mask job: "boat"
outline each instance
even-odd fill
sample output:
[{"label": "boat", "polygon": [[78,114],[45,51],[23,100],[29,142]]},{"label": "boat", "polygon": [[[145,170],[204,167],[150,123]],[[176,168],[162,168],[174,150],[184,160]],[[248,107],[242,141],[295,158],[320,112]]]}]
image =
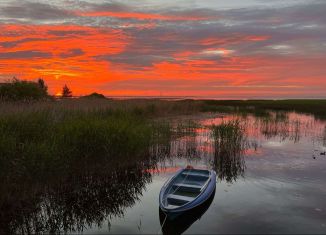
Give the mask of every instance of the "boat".
[{"label": "boat", "polygon": [[179,170],[176,174],[165,183],[160,192],[159,199],[160,208],[165,214],[169,215],[177,215],[185,212],[195,208],[207,201],[215,191],[216,185],[216,172],[212,170],[195,169],[188,167]]}]

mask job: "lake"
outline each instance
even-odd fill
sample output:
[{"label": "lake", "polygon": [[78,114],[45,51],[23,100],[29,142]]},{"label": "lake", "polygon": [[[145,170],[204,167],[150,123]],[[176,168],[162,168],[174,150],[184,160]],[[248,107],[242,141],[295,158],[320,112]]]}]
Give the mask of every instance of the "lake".
[{"label": "lake", "polygon": [[[278,112],[268,112],[254,116],[250,114],[204,114],[196,116],[184,116],[170,119],[177,125],[187,126],[166,143],[153,146],[143,160],[129,166],[122,165],[94,168],[91,163],[86,170],[71,175],[68,181],[55,183],[41,194],[35,195],[38,207],[32,210],[22,197],[19,209],[14,210],[9,207],[13,212],[8,214],[17,226],[18,233],[21,226],[32,232],[46,228],[50,231],[58,231],[73,233],[97,234],[106,233],[120,234],[133,233],[147,233],[156,234],[161,232],[168,233],[172,232],[193,234],[208,233],[326,233],[326,122],[305,114]],[[162,218],[160,214],[158,200],[161,187],[177,170],[188,165],[204,169],[214,169],[217,173],[216,191],[214,196],[203,209],[196,214],[183,216],[178,223],[167,221],[161,229]],[[241,131],[225,139],[222,134],[216,135],[211,127],[230,122],[237,122]]]}]

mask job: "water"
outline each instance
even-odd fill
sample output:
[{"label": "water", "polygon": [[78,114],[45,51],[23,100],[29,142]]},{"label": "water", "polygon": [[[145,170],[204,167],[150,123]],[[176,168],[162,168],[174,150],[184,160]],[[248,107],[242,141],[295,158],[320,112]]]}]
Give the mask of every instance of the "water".
[{"label": "water", "polygon": [[[215,195],[205,208],[177,223],[169,222],[165,225],[164,232],[172,228],[176,231],[192,234],[198,233],[326,233],[326,156],[322,154],[326,151],[326,122],[314,118],[313,116],[293,113],[271,113],[271,115],[258,117],[250,115],[202,115],[195,117],[180,117],[176,122],[187,123],[189,118],[200,125],[189,129],[165,145],[154,146],[146,161],[135,163],[128,167],[122,166],[113,174],[107,175],[90,170],[73,176],[69,182],[61,183],[57,181],[57,186],[38,197],[38,210],[24,211],[24,204],[10,214],[18,227],[31,227],[31,231],[44,228],[78,233],[82,231],[87,234],[122,233],[159,233],[161,228],[158,198],[159,192],[164,182],[180,168],[189,165],[199,168],[216,170],[218,176]],[[210,126],[238,119],[243,130],[243,137],[224,142],[214,139]],[[26,214],[18,219],[16,213],[20,210]]]}]

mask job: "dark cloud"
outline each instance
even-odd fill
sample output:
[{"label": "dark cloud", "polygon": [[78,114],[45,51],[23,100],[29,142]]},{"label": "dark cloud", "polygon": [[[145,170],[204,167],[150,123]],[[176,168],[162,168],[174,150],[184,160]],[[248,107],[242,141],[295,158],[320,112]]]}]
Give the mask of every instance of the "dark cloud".
[{"label": "dark cloud", "polygon": [[84,30],[49,30],[46,32],[50,35],[59,36],[59,37],[74,36],[85,36],[90,34],[88,31]]},{"label": "dark cloud", "polygon": [[156,12],[159,14],[164,13],[165,15],[182,17],[196,18],[199,20],[216,20],[220,19],[220,11],[218,11],[211,9],[203,8],[191,9],[176,8],[172,9],[167,9],[163,11],[160,12]]},{"label": "dark cloud", "polygon": [[59,56],[62,58],[66,58],[80,56],[85,54],[86,53],[82,50],[78,48],[74,48],[76,49],[72,49],[64,53],[61,53]]},{"label": "dark cloud", "polygon": [[23,38],[23,39],[11,41],[0,42],[0,46],[2,46],[4,48],[13,48],[20,44],[28,42],[43,41],[48,40],[45,38]]},{"label": "dark cloud", "polygon": [[55,6],[39,2],[19,1],[14,1],[16,2],[11,2],[10,5],[4,6],[0,8],[0,13],[2,17],[5,17],[17,19],[43,20],[51,20],[56,19],[69,18],[73,16],[73,14],[63,9],[61,9]]},{"label": "dark cloud", "polygon": [[[173,55],[187,51],[194,52],[188,59],[195,60],[203,59],[221,62],[221,55],[215,54],[206,54],[202,52],[208,49],[226,48],[233,50],[235,55],[243,56],[248,55],[257,54],[286,56],[292,54],[312,56],[326,52],[325,42],[326,40],[326,30],[325,26],[326,18],[326,2],[316,2],[313,4],[302,4],[280,8],[248,8],[233,10],[196,9],[192,10],[171,9],[170,12],[165,9],[163,13],[168,14],[192,15],[189,12],[196,16],[208,16],[214,20],[183,22],[178,23],[164,22],[158,23],[156,28],[144,29],[132,28],[124,30],[132,37],[133,42],[127,46],[126,50],[120,54],[98,57],[114,63],[120,63],[125,64],[132,68],[141,70],[145,67],[151,66],[155,63],[165,61],[177,63],[183,63],[175,60]],[[208,45],[202,42],[207,39],[212,40]],[[260,36],[264,39],[257,40]]]},{"label": "dark cloud", "polygon": [[[113,63],[125,64],[129,66],[129,68],[141,70],[152,65],[163,61],[168,62],[178,63],[182,64],[184,61],[175,59],[177,53],[190,52],[194,54],[191,59],[195,60],[200,59],[219,61],[221,59],[221,55],[212,55],[201,53],[205,50],[211,48],[221,48],[241,42],[244,36],[237,34],[235,35],[229,32],[215,31],[208,26],[202,26],[204,27],[184,28],[180,28],[177,30],[172,29],[169,27],[161,27],[143,30],[131,29],[126,32],[131,35],[132,41],[123,52],[115,55],[106,55],[98,56],[97,59],[102,60],[104,59]],[[209,38],[214,41],[209,45],[205,45],[202,41]]]},{"label": "dark cloud", "polygon": [[104,60],[109,61],[113,63],[120,64],[128,65],[128,69],[131,70],[146,70],[146,68],[151,66],[155,63],[156,63],[164,61],[175,62],[175,60],[171,57],[167,57],[155,55],[147,55],[134,52],[130,51],[132,52],[124,52],[120,54],[116,55],[105,55],[94,57],[98,60]]},{"label": "dark cloud", "polygon": [[133,10],[133,8],[132,7],[122,3],[114,2],[109,2],[111,3],[93,4],[88,4],[88,10],[97,11],[102,12],[100,11],[106,12],[104,11],[119,12],[128,12]]},{"label": "dark cloud", "polygon": [[287,24],[291,23],[296,24],[300,24],[315,23],[324,25],[326,21],[326,13],[325,15],[326,7],[326,1],[319,2],[315,2],[303,4],[299,4],[294,6],[283,7],[277,8],[269,8],[247,9],[241,9],[235,10],[223,11],[223,16],[234,20],[246,22],[258,22],[257,27],[262,26],[270,25],[271,26],[277,26],[281,24]]},{"label": "dark cloud", "polygon": [[51,58],[52,56],[52,54],[51,53],[39,51],[30,50],[28,51],[24,51],[6,52],[0,53],[0,59],[2,60],[7,59],[5,60],[16,59],[29,59],[46,58]]},{"label": "dark cloud", "polygon": [[[127,30],[127,34],[131,35],[132,41],[122,53],[114,55],[105,55],[97,57],[99,59],[104,59],[116,63],[128,64],[133,67],[140,69],[143,67],[151,66],[155,63],[166,61],[177,63],[175,60],[175,54],[187,51],[199,52],[207,47],[203,45],[199,42],[208,37],[217,37],[217,33],[215,33],[210,30],[203,30],[199,28],[190,29],[186,28],[180,28],[179,30],[175,30],[168,27],[159,27],[157,28],[137,30],[139,29],[133,29]],[[218,35],[219,39],[224,36]]]}]

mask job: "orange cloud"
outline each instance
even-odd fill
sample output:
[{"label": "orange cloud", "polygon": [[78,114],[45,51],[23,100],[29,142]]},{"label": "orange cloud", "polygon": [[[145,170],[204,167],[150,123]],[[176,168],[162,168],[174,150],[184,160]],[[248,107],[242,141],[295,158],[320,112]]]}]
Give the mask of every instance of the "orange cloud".
[{"label": "orange cloud", "polygon": [[[51,92],[56,93],[61,89],[62,84],[74,82],[76,86],[74,89],[76,93],[83,93],[83,87],[88,87],[90,83],[95,84],[100,81],[106,80],[113,76],[110,72],[110,63],[103,61],[98,61],[95,57],[102,54],[111,55],[119,53],[123,51],[129,40],[127,36],[119,30],[105,28],[101,28],[78,26],[34,26],[12,25],[0,25],[1,32],[0,41],[2,46],[0,53],[11,55],[11,59],[2,60],[0,55],[1,73],[31,79],[31,78],[42,77],[48,81]],[[36,51],[40,53],[46,53],[52,56],[44,57],[33,57]],[[19,57],[23,51],[25,56],[24,58]],[[27,57],[30,52],[31,58]]]},{"label": "orange cloud", "polygon": [[[67,84],[77,96],[95,91],[110,95],[128,95],[132,96],[149,95],[222,97],[226,98],[285,97],[308,96],[315,93],[322,94],[326,86],[324,75],[323,57],[310,58],[295,56],[280,56],[255,54],[247,55],[238,54],[235,46],[245,42],[250,45],[271,38],[263,35],[249,36],[238,34],[216,38],[210,36],[198,39],[182,38],[182,35],[168,34],[159,40],[176,45],[183,43],[187,46],[174,47],[166,52],[164,48],[155,48],[150,40],[142,44],[135,40],[135,35],[129,34],[121,29],[114,29],[106,27],[94,27],[71,25],[10,25],[0,25],[0,79],[9,78],[14,75],[26,79],[34,79],[42,76],[46,81],[52,94],[60,93],[62,85]],[[163,16],[152,15],[146,16],[137,14],[132,16],[146,19],[157,19]],[[140,60],[149,57],[149,62],[136,64],[134,60]],[[123,54],[126,60],[118,61],[111,59]],[[212,53],[202,53],[207,51]]]},{"label": "orange cloud", "polygon": [[265,41],[269,39],[270,37],[271,36],[263,35],[259,35],[255,36],[249,36],[248,35],[247,40],[254,41]]}]

